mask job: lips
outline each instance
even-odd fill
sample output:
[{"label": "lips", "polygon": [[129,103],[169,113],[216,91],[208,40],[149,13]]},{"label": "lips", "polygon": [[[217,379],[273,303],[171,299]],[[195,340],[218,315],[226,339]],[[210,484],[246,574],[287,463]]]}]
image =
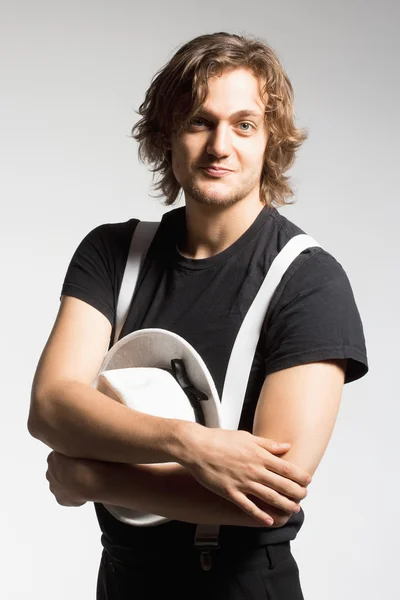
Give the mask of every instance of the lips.
[{"label": "lips", "polygon": [[219,171],[230,172],[231,172],[231,170],[227,168],[211,165],[210,166],[204,167],[203,168],[207,170]]},{"label": "lips", "polygon": [[230,170],[221,168],[211,167],[203,167],[203,171],[204,170],[209,174],[215,176],[221,176],[228,173],[233,172]]}]

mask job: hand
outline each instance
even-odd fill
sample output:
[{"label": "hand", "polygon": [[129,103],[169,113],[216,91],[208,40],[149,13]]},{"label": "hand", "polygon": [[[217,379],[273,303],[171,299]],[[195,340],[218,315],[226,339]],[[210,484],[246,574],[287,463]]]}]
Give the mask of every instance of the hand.
[{"label": "hand", "polygon": [[271,525],[272,517],[247,496],[251,495],[261,500],[261,506],[265,503],[289,513],[299,512],[297,502],[307,496],[307,486],[311,480],[310,476],[295,465],[276,456],[289,450],[290,444],[281,444],[272,440],[252,435],[248,432],[213,428],[202,428],[202,432],[196,443],[195,452],[192,452],[190,462],[184,463],[195,479],[205,487],[236,504],[246,513],[267,525]]},{"label": "hand", "polygon": [[85,504],[88,498],[85,495],[85,491],[92,477],[91,464],[93,461],[68,457],[53,450],[47,458],[48,468],[46,474],[46,478],[49,482],[49,487],[51,491],[60,505],[77,507]]}]

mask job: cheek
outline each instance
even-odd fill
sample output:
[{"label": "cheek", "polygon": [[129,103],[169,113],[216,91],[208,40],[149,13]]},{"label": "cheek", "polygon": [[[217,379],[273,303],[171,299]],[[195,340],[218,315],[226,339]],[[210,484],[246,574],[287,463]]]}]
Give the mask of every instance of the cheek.
[{"label": "cheek", "polygon": [[196,163],[197,155],[192,148],[184,144],[181,144],[172,148],[172,166],[175,173],[182,174],[187,173],[188,170],[192,168],[192,165]]},{"label": "cheek", "polygon": [[180,151],[172,154],[172,169],[176,179],[181,186],[184,183],[187,177],[188,166],[188,161],[186,156]]},{"label": "cheek", "polygon": [[256,145],[251,153],[250,152],[247,158],[248,158],[248,164],[253,167],[254,170],[257,170],[263,166],[264,162],[264,157],[265,145],[261,145]]}]

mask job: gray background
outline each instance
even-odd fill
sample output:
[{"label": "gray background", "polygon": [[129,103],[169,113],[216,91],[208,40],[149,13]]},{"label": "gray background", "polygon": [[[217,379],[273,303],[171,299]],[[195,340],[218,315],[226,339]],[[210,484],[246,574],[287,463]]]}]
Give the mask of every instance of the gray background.
[{"label": "gray background", "polygon": [[309,127],[310,138],[301,149],[292,173],[297,203],[280,211],[311,235],[338,259],[348,273],[364,325],[371,371],[364,379],[346,386],[335,430],[303,505],[307,518],[292,548],[298,564],[306,600],[395,598],[398,588],[399,529],[398,522],[398,365],[399,307],[398,178],[395,171],[399,161],[399,4],[394,1],[225,1],[136,3],[125,1],[46,1],[1,3],[0,59],[1,63],[0,123],[2,292],[2,415],[0,437],[1,475],[1,596],[8,599],[83,600],[94,598],[100,551],[100,533],[92,504],[77,508],[60,507],[50,492],[45,478],[47,447],[29,436],[26,427],[31,382],[36,365],[57,313],[62,280],[77,243],[97,224],[132,218],[158,219],[166,209],[151,195],[151,173],[137,161],[137,145],[128,135],[152,76],[184,42],[200,34],[223,31],[263,36],[277,51],[295,89],[297,125]]}]

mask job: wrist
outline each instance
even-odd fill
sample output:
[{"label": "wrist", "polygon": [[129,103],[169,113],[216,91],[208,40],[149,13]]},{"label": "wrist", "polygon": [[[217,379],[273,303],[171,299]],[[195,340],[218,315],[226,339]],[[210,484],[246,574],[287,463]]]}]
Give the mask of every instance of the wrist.
[{"label": "wrist", "polygon": [[175,461],[188,468],[196,459],[204,442],[204,437],[206,432],[206,428],[199,424],[194,422],[179,420],[175,420],[175,425],[172,430],[171,435],[169,452]]},{"label": "wrist", "polygon": [[90,501],[95,502],[102,498],[104,491],[109,483],[109,476],[111,463],[94,460],[78,459],[80,462],[77,474],[77,479],[76,486],[80,497],[86,501]]}]

